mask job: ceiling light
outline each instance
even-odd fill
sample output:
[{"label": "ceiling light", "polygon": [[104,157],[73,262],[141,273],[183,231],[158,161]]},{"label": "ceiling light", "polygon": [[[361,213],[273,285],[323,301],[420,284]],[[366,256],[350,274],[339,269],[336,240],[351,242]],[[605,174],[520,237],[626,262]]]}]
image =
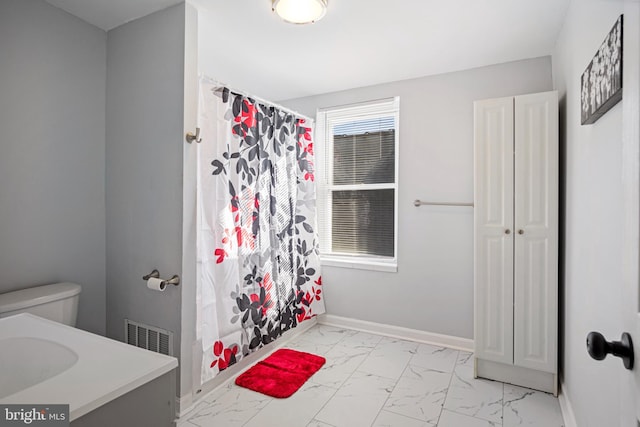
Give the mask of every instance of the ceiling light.
[{"label": "ceiling light", "polygon": [[272,10],[276,12],[283,20],[290,23],[299,24],[313,23],[321,19],[325,15],[327,7],[327,0],[272,0]]}]

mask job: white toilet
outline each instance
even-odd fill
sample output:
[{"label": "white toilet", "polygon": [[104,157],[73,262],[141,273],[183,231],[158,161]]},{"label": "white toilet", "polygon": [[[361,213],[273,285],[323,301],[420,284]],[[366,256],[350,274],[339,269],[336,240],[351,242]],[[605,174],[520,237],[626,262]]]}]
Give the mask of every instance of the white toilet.
[{"label": "white toilet", "polygon": [[28,313],[71,326],[75,326],[76,322],[78,303],[81,290],[81,286],[76,283],[65,282],[28,288],[11,292],[0,294],[0,318],[22,313]]}]

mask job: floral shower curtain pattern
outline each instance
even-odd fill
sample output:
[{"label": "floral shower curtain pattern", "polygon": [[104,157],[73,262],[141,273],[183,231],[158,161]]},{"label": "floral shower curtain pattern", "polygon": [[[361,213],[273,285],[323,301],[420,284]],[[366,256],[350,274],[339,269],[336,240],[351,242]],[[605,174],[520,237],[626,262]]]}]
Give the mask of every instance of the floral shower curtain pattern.
[{"label": "floral shower curtain pattern", "polygon": [[203,141],[198,148],[198,230],[197,337],[202,343],[203,352],[201,378],[202,384],[252,352],[278,338],[281,334],[302,322],[324,312],[316,219],[312,123],[289,112],[234,92],[203,77],[200,82],[199,122]]}]

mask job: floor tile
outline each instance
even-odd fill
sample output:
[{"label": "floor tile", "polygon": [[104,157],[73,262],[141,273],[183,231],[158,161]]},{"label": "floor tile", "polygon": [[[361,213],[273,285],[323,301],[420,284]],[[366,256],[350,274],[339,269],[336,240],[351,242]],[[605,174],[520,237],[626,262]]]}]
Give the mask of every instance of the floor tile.
[{"label": "floor tile", "polygon": [[453,372],[458,356],[458,351],[446,348],[425,344],[420,344],[417,349],[416,354],[414,354],[409,363],[412,365],[427,368],[444,372]]},{"label": "floor tile", "polygon": [[451,374],[409,365],[399,380],[384,407],[385,410],[417,419],[428,422],[434,425],[436,424],[443,406],[451,378]]},{"label": "floor tile", "polygon": [[[203,399],[202,399],[194,405],[188,412],[184,413],[180,419],[181,420],[188,420],[191,416],[196,414],[202,410],[208,407],[210,404],[209,402]],[[188,424],[186,425],[190,427],[194,425],[192,424]]]},{"label": "floor tile", "polygon": [[360,371],[379,376],[396,380],[401,376],[409,361],[415,353],[419,344],[406,341],[383,338],[378,345],[374,348],[366,359],[362,363],[358,369]]},{"label": "floor tile", "polygon": [[355,372],[336,393],[316,416],[315,419],[332,425],[336,427],[369,427],[386,401],[395,382],[390,379],[359,372]]},{"label": "floor tile", "polygon": [[504,427],[527,426],[552,427],[562,427],[564,424],[559,404],[557,398],[549,394],[507,384],[504,384],[504,416],[503,423]]},{"label": "floor tile", "polygon": [[356,370],[367,357],[372,349],[368,348],[352,347],[345,346],[339,343],[325,354],[326,362],[322,368],[312,376],[311,380],[315,383],[335,388],[339,388]]},{"label": "floor tile", "polygon": [[471,376],[473,375],[474,363],[473,353],[466,352],[462,351],[458,351],[458,357],[456,363],[455,370],[467,369],[471,371]]},{"label": "floor tile", "polygon": [[239,387],[234,384],[229,384],[206,398],[210,405],[186,419],[197,426],[204,427],[222,426],[229,427],[242,426],[254,416],[274,398],[243,388]]},{"label": "floor tile", "polygon": [[314,419],[305,427],[336,427],[331,425]]},{"label": "floor tile", "polygon": [[345,336],[339,343],[341,345],[357,348],[364,348],[373,349],[380,343],[383,338],[381,335],[376,335],[363,332],[358,332],[352,335]]},{"label": "floor tile", "polygon": [[312,420],[314,416],[337,391],[331,388],[320,385],[307,382],[295,393],[291,397],[284,399],[275,399],[271,401],[248,422],[243,426],[250,427],[263,427],[267,426],[290,427],[298,427],[307,425]]},{"label": "floor tile", "polygon": [[283,348],[287,348],[299,351],[317,355],[323,356],[333,348],[333,345],[319,344],[312,342],[306,341],[300,340],[302,341],[294,341],[286,344]]},{"label": "floor tile", "polygon": [[503,383],[499,382],[482,379],[474,379],[472,370],[471,373],[464,369],[459,369],[454,372],[445,403],[444,408],[448,410],[493,422],[498,424],[502,424]]},{"label": "floor tile", "polygon": [[186,420],[178,420],[176,424],[176,427],[195,427],[195,424],[193,424]]},{"label": "floor tile", "polygon": [[372,425],[372,427],[431,427],[435,424],[429,424],[423,421],[411,418],[405,416],[382,410]]},{"label": "floor tile", "polygon": [[492,422],[485,420],[464,415],[444,410],[437,425],[439,427],[498,427],[502,424]]},{"label": "floor tile", "polygon": [[296,342],[302,341],[311,342],[324,345],[334,345],[347,336],[353,335],[357,333],[357,331],[342,329],[324,325],[316,325],[296,338]]},{"label": "floor tile", "polygon": [[398,349],[407,352],[411,354],[415,354],[420,343],[395,338],[387,337],[383,337],[380,341],[376,346],[376,348],[385,349],[385,348],[392,349]]}]

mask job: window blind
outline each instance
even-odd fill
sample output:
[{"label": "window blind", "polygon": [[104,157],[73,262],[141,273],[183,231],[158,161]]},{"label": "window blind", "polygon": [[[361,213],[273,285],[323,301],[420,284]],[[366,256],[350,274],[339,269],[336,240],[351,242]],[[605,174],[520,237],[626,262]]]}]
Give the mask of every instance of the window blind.
[{"label": "window blind", "polygon": [[348,107],[342,107],[319,112],[317,121],[320,138],[321,148],[318,152],[320,177],[318,184],[318,199],[321,251],[326,254],[395,258],[396,234],[396,206],[397,188],[396,177],[398,98]]},{"label": "window blind", "polygon": [[333,134],[333,185],[340,185],[394,183],[395,179],[395,129],[383,131],[376,131],[372,133],[356,134]]},{"label": "window blind", "polygon": [[382,189],[380,190],[368,190],[336,191],[332,192],[332,252],[341,253],[390,257],[394,257],[394,189]]}]

